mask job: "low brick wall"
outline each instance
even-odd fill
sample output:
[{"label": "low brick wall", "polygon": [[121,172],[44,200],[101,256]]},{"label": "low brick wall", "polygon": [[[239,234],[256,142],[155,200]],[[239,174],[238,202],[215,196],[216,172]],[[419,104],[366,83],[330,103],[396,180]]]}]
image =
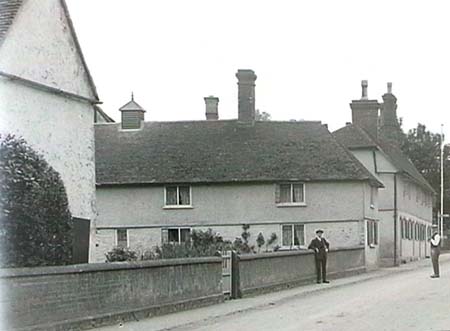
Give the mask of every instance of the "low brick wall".
[{"label": "low brick wall", "polygon": [[[284,252],[279,252],[250,255],[243,255],[239,257],[237,276],[238,292],[240,296],[246,296],[300,285],[314,281],[316,276],[315,269],[314,255],[312,251],[286,251]],[[349,248],[331,249],[328,255],[328,264],[327,273],[331,279],[358,273],[365,272],[364,250],[363,246]]]},{"label": "low brick wall", "polygon": [[223,301],[221,280],[222,264],[221,258],[212,258],[178,259],[132,263],[89,264],[69,266],[15,269],[4,269],[0,271],[0,286],[2,290],[1,307],[6,330],[78,330],[135,319],[139,319],[154,315]]}]

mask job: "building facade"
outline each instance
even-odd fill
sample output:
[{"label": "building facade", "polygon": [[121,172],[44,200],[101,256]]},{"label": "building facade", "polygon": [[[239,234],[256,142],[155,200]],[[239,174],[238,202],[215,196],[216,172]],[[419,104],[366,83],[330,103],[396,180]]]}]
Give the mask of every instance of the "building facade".
[{"label": "building facade", "polygon": [[[188,240],[191,230],[211,228],[222,235],[224,239],[232,241],[241,234],[243,224],[249,225],[250,241],[253,245],[260,232],[267,240],[273,232],[279,239],[273,244],[285,249],[305,249],[318,228],[323,228],[328,239],[335,248],[367,244],[366,262],[370,266],[376,266],[378,261],[377,208],[377,192],[381,184],[361,163],[335,140],[326,127],[319,122],[271,122],[255,121],[255,74],[250,70],[239,70],[237,75],[239,90],[239,111],[237,120],[218,120],[218,97],[206,97],[206,121],[143,122],[144,109],[133,100],[121,108],[122,123],[96,124],[96,169],[98,214],[95,261],[105,261],[105,254],[115,246],[126,246],[139,251],[167,242],[179,243]],[[373,234],[369,243],[366,233]]]},{"label": "building facade", "polygon": [[367,82],[363,81],[362,85],[363,91],[361,100],[353,100],[350,105],[352,110],[352,122],[333,133],[337,140],[349,149],[358,160],[375,176],[383,183],[384,188],[379,190],[380,244],[381,264],[386,265],[396,265],[403,262],[424,258],[430,254],[427,242],[431,232],[433,199],[435,192],[430,185],[401,150],[402,135],[397,118],[397,99],[392,93],[392,86],[389,82],[387,93],[383,95],[383,103],[373,100],[369,100],[367,96]]},{"label": "building facade", "polygon": [[84,224],[76,229],[89,230],[85,222],[94,222],[96,214],[95,203],[94,118],[94,105],[99,102],[96,90],[82,54],[66,4],[63,0],[30,0],[24,1],[0,1],[0,131],[3,135],[9,133],[22,137],[36,150],[43,155],[49,164],[60,174],[66,189],[72,216]]}]

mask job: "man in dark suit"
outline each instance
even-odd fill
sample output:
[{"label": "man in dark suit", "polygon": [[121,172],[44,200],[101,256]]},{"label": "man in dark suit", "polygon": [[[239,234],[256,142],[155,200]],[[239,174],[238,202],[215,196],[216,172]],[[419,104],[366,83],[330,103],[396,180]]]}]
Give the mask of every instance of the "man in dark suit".
[{"label": "man in dark suit", "polygon": [[314,250],[315,254],[315,259],[317,279],[317,283],[321,283],[321,277],[323,283],[330,283],[326,278],[326,273],[327,255],[329,248],[329,243],[323,237],[323,230],[319,229],[316,232],[316,238],[313,239],[308,247],[310,249]]}]

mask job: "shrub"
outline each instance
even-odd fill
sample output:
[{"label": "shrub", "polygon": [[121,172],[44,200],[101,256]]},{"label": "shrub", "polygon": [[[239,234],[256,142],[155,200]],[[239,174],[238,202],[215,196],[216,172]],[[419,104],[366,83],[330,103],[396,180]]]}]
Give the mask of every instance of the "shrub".
[{"label": "shrub", "polygon": [[261,248],[265,243],[265,239],[262,233],[263,232],[260,232],[257,237],[256,241],[258,248],[258,252],[260,252]]},{"label": "shrub", "polygon": [[107,262],[118,262],[129,261],[133,261],[137,260],[137,253],[134,251],[124,247],[114,247],[112,250],[105,254]]},{"label": "shrub", "polygon": [[65,188],[59,174],[36,152],[21,138],[17,138],[12,135],[0,136],[0,240],[2,254],[0,258],[0,266],[5,267],[25,267],[69,264],[72,260],[72,243],[73,239],[71,215],[69,209]]},{"label": "shrub", "polygon": [[244,254],[255,253],[254,246],[255,245],[249,245],[250,232],[248,231],[250,227],[250,225],[246,224],[242,225],[243,231],[241,235],[241,238],[237,237],[233,243],[233,249],[239,254]]},{"label": "shrub", "polygon": [[266,244],[266,251],[268,251],[268,247],[274,244],[278,238],[276,233],[274,232],[273,232],[270,237]]},{"label": "shrub", "polygon": [[172,258],[206,257],[207,256],[221,256],[221,251],[231,249],[231,243],[228,241],[224,241],[222,237],[211,229],[206,230],[208,231],[196,230],[192,231],[190,239],[188,242],[179,244],[171,243],[165,243],[160,246],[157,246],[152,249],[146,249],[140,254],[141,260],[169,259]]}]

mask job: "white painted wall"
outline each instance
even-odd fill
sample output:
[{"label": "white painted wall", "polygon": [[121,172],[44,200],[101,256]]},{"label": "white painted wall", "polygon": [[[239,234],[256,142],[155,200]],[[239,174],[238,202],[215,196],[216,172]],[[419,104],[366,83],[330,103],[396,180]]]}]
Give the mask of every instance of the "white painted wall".
[{"label": "white painted wall", "polygon": [[[352,150],[352,152],[364,166],[382,182],[385,187],[378,190],[378,202],[380,225],[379,229],[380,233],[380,257],[385,262],[382,264],[392,264],[394,253],[394,174],[397,170],[382,152],[376,151],[374,156],[372,150]],[[409,260],[425,256],[425,243],[401,239],[400,226],[400,216],[403,216],[422,224],[430,225],[432,220],[432,195],[410,180],[405,176],[398,173],[396,177],[397,185],[397,246],[399,258]]]},{"label": "white painted wall", "polygon": [[[25,138],[32,147],[43,155],[49,164],[59,172],[66,188],[72,216],[89,219],[94,222],[96,213],[95,204],[95,187],[94,136],[93,124],[94,114],[92,105],[87,102],[68,98],[63,95],[57,95],[24,85],[18,81],[10,81],[0,76],[0,133],[11,133]],[[94,98],[94,92],[88,82],[88,77],[77,50],[62,7],[59,0],[26,0],[20,10],[0,49],[0,70],[4,72],[60,89],[88,98]]]},{"label": "white painted wall", "polygon": [[0,48],[0,70],[18,76],[89,98],[93,98],[93,92],[88,83],[88,77],[80,59],[65,16],[60,0],[26,0],[23,4],[18,13],[13,24],[7,33],[6,39]]},{"label": "white painted wall", "polygon": [[[247,223],[261,223],[279,221],[294,221],[339,220],[362,219],[364,215],[363,183],[306,183],[306,207],[277,207],[275,200],[275,184],[219,185],[197,185],[192,187],[192,209],[164,209],[164,186],[97,188],[98,226],[120,226],[126,224],[130,226],[141,225],[156,225],[160,226],[194,224],[201,225]],[[366,206],[368,213],[370,208]]]},{"label": "white painted wall", "polygon": [[250,224],[251,242],[255,242],[258,233],[262,232],[267,241],[273,231],[279,236],[277,244],[281,244],[281,224],[286,223],[305,223],[305,241],[306,245],[314,237],[316,228],[324,228],[326,236],[334,247],[345,247],[364,244],[364,216],[376,213],[368,204],[368,184],[360,182],[344,183],[328,182],[330,183],[306,183],[306,207],[277,207],[275,203],[275,184],[245,184],[196,185],[192,187],[192,209],[164,209],[164,187],[97,187],[98,220],[97,220],[96,261],[103,261],[105,253],[115,245],[115,228],[129,228],[130,246],[139,251],[143,246],[152,247],[161,243],[161,228],[171,226],[185,226],[205,230],[209,228],[219,232],[226,240],[233,240],[242,233],[242,224]]}]

